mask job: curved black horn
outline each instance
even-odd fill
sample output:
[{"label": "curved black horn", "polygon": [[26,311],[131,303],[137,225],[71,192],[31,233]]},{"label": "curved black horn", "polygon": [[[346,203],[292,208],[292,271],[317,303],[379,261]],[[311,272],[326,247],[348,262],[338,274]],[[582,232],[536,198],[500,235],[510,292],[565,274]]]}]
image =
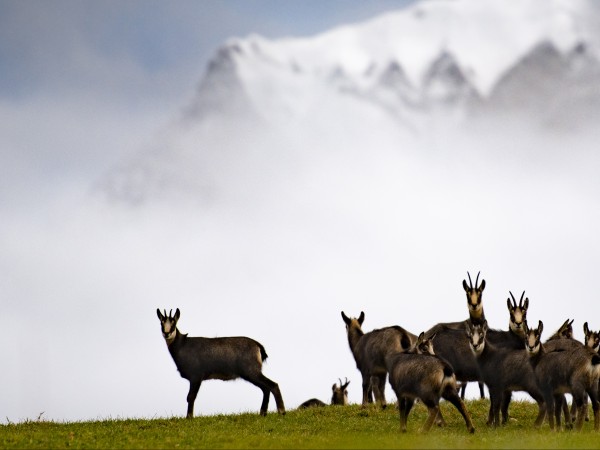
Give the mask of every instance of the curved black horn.
[{"label": "curved black horn", "polygon": [[510,290],[509,293],[512,298],[513,303],[513,307],[515,308],[517,307],[516,300],[514,296]]},{"label": "curved black horn", "polygon": [[472,282],[470,275],[470,274],[471,273],[467,272],[469,280],[469,285],[471,289],[473,289]]},{"label": "curved black horn", "polygon": [[525,291],[523,291],[523,292],[520,299],[519,303],[519,307],[523,308],[523,300],[525,295]]},{"label": "curved black horn", "polygon": [[475,288],[477,289],[478,287],[478,280],[480,273],[479,271],[476,278]]}]

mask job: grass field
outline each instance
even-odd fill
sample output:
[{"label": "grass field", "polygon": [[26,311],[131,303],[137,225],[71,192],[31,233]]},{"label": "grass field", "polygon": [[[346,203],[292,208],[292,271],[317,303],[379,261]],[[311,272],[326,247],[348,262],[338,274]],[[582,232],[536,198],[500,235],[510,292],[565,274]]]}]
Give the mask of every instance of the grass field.
[{"label": "grass field", "polygon": [[537,410],[537,405],[527,402],[512,402],[511,407],[511,419],[509,424],[498,429],[488,428],[485,423],[489,403],[486,399],[466,402],[476,428],[475,434],[468,434],[462,418],[450,404],[444,402],[441,407],[448,424],[443,428],[435,427],[426,435],[417,432],[427,416],[425,406],[416,404],[409,418],[407,433],[400,433],[398,412],[392,404],[385,411],[373,406],[363,410],[359,405],[292,410],[282,417],[274,412],[263,418],[254,412],[234,415],[201,416],[190,420],[180,418],[145,420],[107,420],[92,422],[59,423],[35,420],[17,424],[1,425],[0,430],[0,448],[7,448],[400,448],[600,448],[600,433],[594,432],[592,423],[586,422],[581,433],[571,431],[551,432],[547,423],[539,430],[531,429]]}]

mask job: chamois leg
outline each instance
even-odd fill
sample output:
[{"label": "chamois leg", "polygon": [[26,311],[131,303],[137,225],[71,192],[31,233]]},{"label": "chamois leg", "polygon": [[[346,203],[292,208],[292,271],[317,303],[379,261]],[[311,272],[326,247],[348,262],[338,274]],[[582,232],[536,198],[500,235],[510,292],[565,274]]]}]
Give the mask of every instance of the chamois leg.
[{"label": "chamois leg", "polygon": [[243,378],[261,389],[263,393],[263,399],[260,410],[260,414],[264,416],[267,414],[268,406],[271,392],[273,394],[276,401],[278,412],[281,414],[285,414],[285,409],[282,397],[278,385],[263,374],[259,372],[255,377],[241,377]]},{"label": "chamois leg", "polygon": [[501,409],[502,420],[502,424],[504,425],[508,422],[509,416],[508,410],[509,406],[512,396],[512,392],[510,391],[505,391],[503,394]]},{"label": "chamois leg", "polygon": [[573,420],[571,416],[565,394],[558,394],[554,396],[555,400],[555,415],[559,431],[561,427],[561,409],[564,416],[565,427],[569,429],[573,428]]},{"label": "chamois leg", "polygon": [[381,375],[373,375],[371,378],[371,384],[376,401],[380,404],[383,409],[385,409],[387,405],[385,395],[385,385],[387,374]]},{"label": "chamois leg", "polygon": [[426,421],[420,430],[420,432],[424,433],[428,432],[431,428],[439,412],[439,405],[437,402],[433,402],[429,401],[426,405],[428,409],[429,415]]},{"label": "chamois leg", "polygon": [[480,393],[480,398],[483,399],[485,398],[484,383],[482,382],[478,382],[479,389]]},{"label": "chamois leg", "polygon": [[363,408],[367,406],[368,404],[373,402],[372,397],[371,378],[363,374],[362,385],[362,390],[363,394],[362,399],[362,406]]},{"label": "chamois leg", "polygon": [[463,401],[465,399],[465,395],[466,391],[467,382],[463,382],[460,386],[459,391],[460,389],[460,396]]},{"label": "chamois leg", "polygon": [[488,425],[495,427],[500,426],[500,412],[502,400],[502,393],[495,390],[490,390],[490,411],[488,415]]},{"label": "chamois leg", "polygon": [[438,427],[442,427],[446,426],[446,422],[442,414],[441,410],[439,410],[436,420],[436,423]]},{"label": "chamois leg", "polygon": [[456,390],[451,388],[446,388],[444,392],[442,393],[442,397],[453,404],[463,417],[467,428],[470,433],[474,433],[475,429],[469,414],[465,407],[464,403],[460,398]]},{"label": "chamois leg", "polygon": [[583,426],[585,414],[584,409],[586,406],[584,400],[584,394],[579,392],[573,392],[573,403],[576,404],[577,410],[577,415],[575,425],[575,429],[580,432]]},{"label": "chamois leg", "polygon": [[550,393],[545,395],[545,400],[548,422],[551,430],[555,431],[555,400],[554,396]]},{"label": "chamois leg", "polygon": [[543,396],[536,394],[537,395],[533,396],[538,405],[538,415],[535,420],[534,425],[535,428],[539,428],[543,423],[544,419],[546,415],[546,407]]},{"label": "chamois leg", "polygon": [[598,431],[600,428],[600,406],[597,389],[595,386],[588,390],[589,397],[592,404],[592,408],[594,416],[594,430]]},{"label": "chamois leg", "polygon": [[401,431],[406,433],[407,429],[407,419],[410,412],[415,401],[406,397],[400,397],[399,404],[400,421]]},{"label": "chamois leg", "polygon": [[186,418],[193,418],[194,403],[201,385],[201,381],[190,381],[190,386],[189,391],[187,397],[187,401],[188,405]]}]

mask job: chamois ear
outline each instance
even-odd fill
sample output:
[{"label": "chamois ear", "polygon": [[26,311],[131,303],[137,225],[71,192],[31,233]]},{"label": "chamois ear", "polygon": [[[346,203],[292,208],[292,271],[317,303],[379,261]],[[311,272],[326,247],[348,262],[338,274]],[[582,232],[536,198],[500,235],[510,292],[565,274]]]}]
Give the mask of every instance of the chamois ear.
[{"label": "chamois ear", "polygon": [[529,305],[529,299],[527,298],[526,297],[523,305],[523,309],[527,310]]},{"label": "chamois ear", "polygon": [[540,336],[541,336],[543,329],[543,322],[540,320],[538,324],[538,332]]},{"label": "chamois ear", "polygon": [[179,320],[180,316],[180,312],[179,308],[177,308],[175,314],[173,318],[176,323]]},{"label": "chamois ear", "polygon": [[342,310],[341,313],[342,318],[346,325],[349,325],[351,321],[351,319],[345,315],[345,314]]},{"label": "chamois ear", "polygon": [[488,329],[488,324],[486,319],[483,323],[482,328],[483,332],[486,333],[487,333]]},{"label": "chamois ear", "polygon": [[483,279],[479,288],[480,291],[483,291],[485,289],[486,283],[484,279]]},{"label": "chamois ear", "polygon": [[583,326],[584,334],[587,336],[589,333],[588,322],[585,322]]},{"label": "chamois ear", "polygon": [[337,384],[334,383],[332,387],[332,391],[335,392],[337,388]]},{"label": "chamois ear", "polygon": [[466,280],[463,279],[462,285],[464,290],[467,292],[469,291],[469,286],[467,284]]},{"label": "chamois ear", "polygon": [[362,324],[365,318],[365,314],[362,310],[358,319],[358,324],[362,326]]},{"label": "chamois ear", "polygon": [[512,311],[513,310],[513,306],[512,306],[510,298],[507,298],[507,307],[509,311]]},{"label": "chamois ear", "polygon": [[161,322],[164,321],[164,317],[158,308],[157,309],[157,315],[159,319]]},{"label": "chamois ear", "polygon": [[424,338],[424,332],[421,332],[418,337],[416,343],[417,346],[421,344],[423,342]]}]

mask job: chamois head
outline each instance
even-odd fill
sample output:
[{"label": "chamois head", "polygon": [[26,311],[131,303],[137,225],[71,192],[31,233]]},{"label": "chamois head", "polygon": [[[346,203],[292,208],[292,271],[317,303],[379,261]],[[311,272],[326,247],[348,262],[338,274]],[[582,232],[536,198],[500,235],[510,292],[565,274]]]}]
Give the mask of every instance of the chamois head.
[{"label": "chamois head", "polygon": [[348,405],[348,395],[347,386],[351,383],[345,377],[345,381],[343,384],[339,378],[339,387],[337,384],[333,384],[332,389],[332,394],[331,405]]},{"label": "chamois head", "polygon": [[488,328],[487,321],[484,321],[483,324],[474,324],[470,321],[467,321],[466,328],[466,332],[469,342],[470,347],[474,354],[480,354],[484,350],[485,346],[485,339]]},{"label": "chamois head", "polygon": [[478,287],[478,279],[481,272],[478,272],[475,284],[475,286],[473,286],[469,271],[468,273],[469,283],[467,286],[466,280],[463,280],[463,287],[466,293],[469,311],[471,317],[475,316],[480,317],[483,311],[482,297],[482,293],[485,288],[486,283],[484,279]]},{"label": "chamois head", "polygon": [[530,355],[534,355],[540,352],[541,346],[541,336],[543,329],[543,322],[539,321],[537,328],[531,329],[528,327],[527,320],[524,324],[525,338],[525,346]]},{"label": "chamois head", "polygon": [[341,315],[346,325],[346,329],[349,330],[353,328],[355,329],[362,330],[361,327],[365,317],[364,311],[363,313],[362,310],[358,318],[348,318],[342,310]]},{"label": "chamois head", "polygon": [[523,298],[525,294],[524,290],[517,306],[516,300],[513,294],[509,291],[510,295],[512,298],[512,304],[511,299],[507,299],[507,306],[510,314],[509,325],[510,329],[515,333],[520,335],[524,337],[523,324],[525,323],[526,319],[527,310],[529,305],[529,300],[527,297],[523,302]]},{"label": "chamois head", "polygon": [[585,346],[591,349],[597,353],[600,349],[600,332],[596,332],[589,330],[587,321],[583,326],[585,338],[584,342]]},{"label": "chamois head", "polygon": [[571,320],[567,319],[560,327],[548,340],[561,339],[573,339],[573,331],[572,324],[574,319]]},{"label": "chamois head", "polygon": [[435,354],[433,346],[433,341],[435,334],[426,339],[424,332],[421,332],[415,344],[414,349],[415,353],[429,355],[434,356]]},{"label": "chamois head", "polygon": [[163,314],[157,307],[157,315],[161,323],[161,329],[163,336],[169,346],[175,339],[177,330],[176,328],[180,315],[180,311],[177,307],[174,317],[172,314],[172,310],[170,310],[168,317],[165,309]]}]

